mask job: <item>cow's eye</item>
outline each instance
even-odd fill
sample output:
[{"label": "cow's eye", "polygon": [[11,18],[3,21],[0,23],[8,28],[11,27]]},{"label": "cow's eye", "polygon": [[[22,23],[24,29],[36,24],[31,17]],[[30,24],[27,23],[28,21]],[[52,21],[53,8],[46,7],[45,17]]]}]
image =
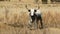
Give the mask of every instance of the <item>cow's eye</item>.
[{"label": "cow's eye", "polygon": [[36,10],[33,11],[36,12]]},{"label": "cow's eye", "polygon": [[30,10],[27,11],[30,12]]}]

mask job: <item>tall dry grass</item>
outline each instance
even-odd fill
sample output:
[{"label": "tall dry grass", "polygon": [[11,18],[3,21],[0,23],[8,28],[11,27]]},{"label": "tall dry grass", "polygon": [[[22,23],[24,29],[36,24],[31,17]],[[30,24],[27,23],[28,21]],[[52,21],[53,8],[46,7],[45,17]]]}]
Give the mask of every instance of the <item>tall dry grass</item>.
[{"label": "tall dry grass", "polygon": [[[8,15],[5,13],[6,12],[5,9],[4,10],[3,12],[1,12],[2,14],[0,14],[0,15],[2,15],[0,16],[0,20],[2,20],[2,21],[0,21],[0,32],[1,34],[37,34],[38,33],[38,34],[41,34],[44,31],[36,30],[34,31],[33,30],[31,31],[29,30],[26,25],[28,24],[28,21],[29,21],[29,16],[28,16],[28,13],[26,8],[22,8],[22,9],[19,8],[16,8],[16,7],[15,8],[12,8],[10,7],[10,8],[8,8],[8,10],[9,12],[8,12]],[[43,24],[44,24],[44,27],[47,27],[48,28],[48,27],[60,28],[60,12],[59,11],[60,11],[60,7],[58,8],[58,7],[41,7],[41,11],[42,11],[42,19],[43,19]],[[4,22],[6,23],[4,24]],[[7,16],[5,17],[5,16]],[[23,10],[22,10],[23,9]],[[2,17],[1,16],[2,16]],[[6,17],[7,17],[7,18]],[[6,21],[6,22],[5,22]],[[4,33],[3,33],[4,32]]]},{"label": "tall dry grass", "polygon": [[[9,9],[8,7],[8,12],[7,14],[5,9],[4,11],[5,13],[4,14],[3,13],[4,12],[0,12],[4,15],[6,16],[4,17],[5,16],[1,17],[0,21],[1,20],[3,20],[5,22],[6,20],[6,23],[11,24],[16,24],[14,25],[19,24],[17,25],[21,24],[25,25],[28,24],[29,19],[28,12],[26,8],[21,8],[24,10],[22,10],[19,8],[14,8],[10,10]],[[59,15],[60,17],[60,12],[58,11],[60,11],[58,7],[43,7],[45,8],[41,7],[42,15],[43,23],[45,27],[59,27],[60,26],[59,23],[60,25],[59,21],[60,23]],[[15,9],[15,10],[14,11],[14,9]],[[54,11],[54,9],[55,9],[55,10]]]}]

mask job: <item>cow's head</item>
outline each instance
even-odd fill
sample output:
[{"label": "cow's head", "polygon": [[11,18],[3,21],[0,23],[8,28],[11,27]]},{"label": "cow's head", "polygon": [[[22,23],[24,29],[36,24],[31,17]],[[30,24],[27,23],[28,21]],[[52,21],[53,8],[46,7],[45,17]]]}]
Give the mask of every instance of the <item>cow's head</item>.
[{"label": "cow's head", "polygon": [[38,7],[38,9],[28,9],[26,4],[26,8],[27,8],[30,15],[30,16],[34,16],[35,14],[40,7]]},{"label": "cow's head", "polygon": [[35,9],[29,9],[28,11],[30,15],[30,16],[34,16],[35,15],[35,11],[36,12],[38,11]]}]

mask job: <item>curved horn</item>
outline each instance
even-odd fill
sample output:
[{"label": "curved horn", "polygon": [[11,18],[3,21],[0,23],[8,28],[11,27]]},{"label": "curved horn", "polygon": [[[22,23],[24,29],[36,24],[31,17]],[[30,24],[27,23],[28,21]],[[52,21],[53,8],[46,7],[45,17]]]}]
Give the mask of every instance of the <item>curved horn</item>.
[{"label": "curved horn", "polygon": [[38,2],[38,9],[40,9],[39,4]]},{"label": "curved horn", "polygon": [[26,9],[28,9],[27,6],[28,5],[25,5]]}]

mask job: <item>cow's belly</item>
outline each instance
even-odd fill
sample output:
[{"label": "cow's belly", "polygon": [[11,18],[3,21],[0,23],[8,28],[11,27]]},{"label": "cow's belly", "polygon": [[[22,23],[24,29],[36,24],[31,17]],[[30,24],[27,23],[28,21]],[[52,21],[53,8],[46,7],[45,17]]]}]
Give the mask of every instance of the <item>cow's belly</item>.
[{"label": "cow's belly", "polygon": [[41,19],[41,14],[39,14],[38,16],[37,14],[37,19]]}]

